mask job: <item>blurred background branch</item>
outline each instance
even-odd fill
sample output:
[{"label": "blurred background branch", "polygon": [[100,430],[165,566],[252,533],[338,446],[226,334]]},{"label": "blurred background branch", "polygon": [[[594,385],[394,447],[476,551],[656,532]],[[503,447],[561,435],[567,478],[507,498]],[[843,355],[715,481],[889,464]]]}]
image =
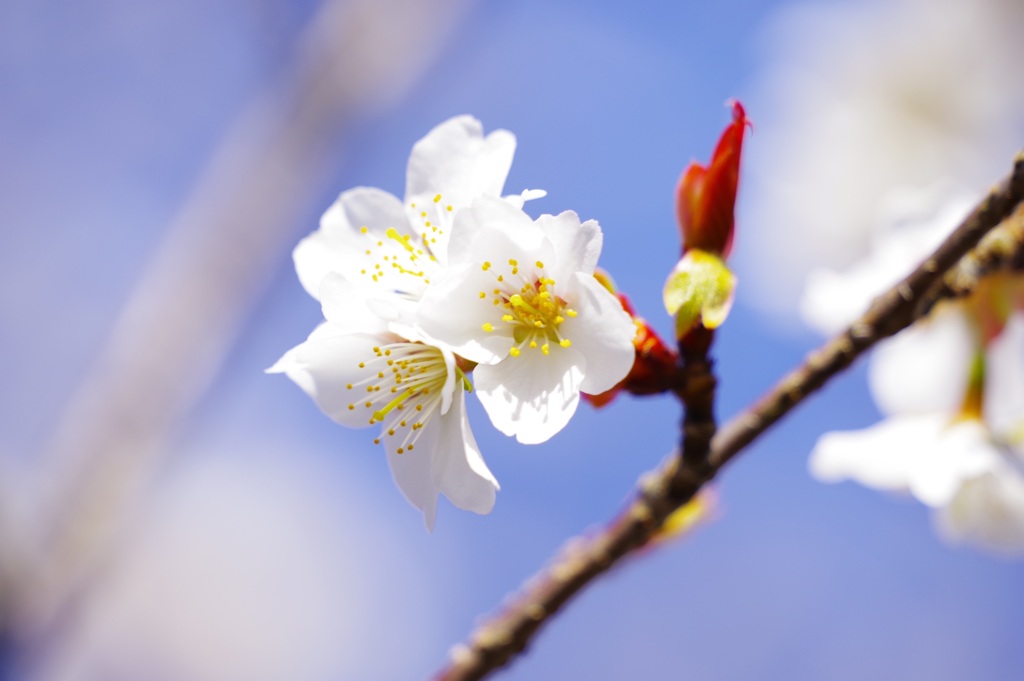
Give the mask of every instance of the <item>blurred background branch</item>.
[{"label": "blurred background branch", "polygon": [[5,625],[16,646],[39,646],[70,624],[77,604],[88,597],[90,576],[114,552],[120,528],[131,521],[130,504],[138,498],[165,450],[165,440],[209,386],[283,254],[309,225],[297,226],[295,217],[325,189],[327,154],[343,131],[356,121],[394,103],[432,59],[468,4],[468,0],[422,3],[415,0],[330,0],[323,5],[297,48],[294,63],[281,74],[277,84],[239,115],[171,225],[159,250],[122,311],[93,368],[56,423],[37,470],[46,492],[32,512],[41,516],[42,533],[29,545],[12,545],[9,533],[0,532],[0,581],[0,625]]}]

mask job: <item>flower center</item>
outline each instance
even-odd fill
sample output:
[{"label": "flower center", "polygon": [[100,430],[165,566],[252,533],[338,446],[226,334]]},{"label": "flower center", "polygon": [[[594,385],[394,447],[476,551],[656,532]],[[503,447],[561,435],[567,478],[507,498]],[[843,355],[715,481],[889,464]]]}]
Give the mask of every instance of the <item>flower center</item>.
[{"label": "flower center", "polygon": [[443,204],[438,193],[428,206],[417,208],[417,203],[411,203],[410,208],[417,211],[422,226],[413,234],[403,234],[394,227],[387,228],[382,236],[378,233],[372,233],[365,225],[359,230],[365,241],[360,274],[376,283],[390,284],[395,292],[415,300],[422,296],[424,288],[432,282],[430,278],[441,267],[435,254],[443,251],[444,243],[438,245],[438,238],[444,239],[451,222],[453,206]]},{"label": "flower center", "polygon": [[396,450],[398,454],[413,450],[425,424],[436,412],[442,401],[442,391],[448,376],[448,370],[441,352],[438,348],[417,343],[400,342],[373,348],[374,358],[358,362],[358,372],[364,378],[346,386],[353,401],[347,406],[351,412],[361,408],[367,413],[370,424],[382,423],[382,435],[373,441],[378,445],[383,437],[397,437],[403,439]]},{"label": "flower center", "polygon": [[[510,277],[495,273],[496,280],[501,286],[494,288],[491,293],[494,305],[503,312],[501,319],[502,323],[511,327],[511,335],[514,343],[508,353],[513,357],[519,357],[523,350],[538,349],[544,355],[548,355],[553,344],[567,349],[572,344],[560,327],[565,320],[577,316],[577,312],[569,307],[565,300],[555,295],[555,281],[543,274],[544,266],[540,260],[533,264],[537,270],[530,269],[534,276],[520,275],[520,264],[511,258],[508,262]],[[485,323],[482,328],[486,332],[496,331],[493,324]],[[490,262],[484,262],[481,268],[485,271],[495,270]],[[516,282],[521,284],[518,292],[511,288]],[[481,291],[480,298],[486,298],[488,293]]]}]

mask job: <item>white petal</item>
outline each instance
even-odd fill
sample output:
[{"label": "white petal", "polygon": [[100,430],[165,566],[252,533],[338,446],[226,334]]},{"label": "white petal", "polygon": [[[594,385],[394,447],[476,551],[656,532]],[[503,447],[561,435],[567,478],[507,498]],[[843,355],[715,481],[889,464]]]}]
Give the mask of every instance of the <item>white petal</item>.
[{"label": "white petal", "polygon": [[592,274],[596,266],[603,242],[603,235],[597,221],[589,220],[581,224],[576,212],[566,211],[557,216],[543,215],[537,219],[536,224],[551,241],[555,255],[553,262],[548,265],[549,276],[557,282],[561,282],[576,273]]},{"label": "white petal", "polygon": [[894,417],[862,430],[825,433],[818,441],[809,459],[809,470],[814,477],[823,482],[836,482],[852,480],[873,488],[890,491],[909,491],[911,482],[917,473],[924,452],[933,449],[945,421],[940,417],[920,417],[904,418]]},{"label": "white petal", "polygon": [[583,376],[583,358],[575,349],[552,346],[549,355],[544,355],[537,349],[526,351],[519,357],[510,357],[494,365],[480,365],[474,370],[476,391],[492,422],[497,429],[525,444],[534,444],[546,441],[565,426],[576,410],[579,400],[579,391]]},{"label": "white petal", "polygon": [[532,190],[528,189],[517,195],[508,195],[502,198],[519,209],[523,208],[526,201],[533,200],[545,197],[547,194],[546,190],[534,189]]},{"label": "white petal", "polygon": [[458,508],[481,514],[489,513],[493,507],[499,486],[483,460],[469,426],[465,405],[465,392],[460,388],[452,403],[452,409],[445,415],[436,415],[425,424],[413,450],[398,454],[397,449],[402,444],[398,438],[383,437],[390,467],[396,483],[410,503],[423,512],[426,525],[432,531],[435,520],[438,493],[443,494]]},{"label": "white petal", "polygon": [[937,440],[932,443],[921,443],[917,447],[928,446],[910,482],[910,490],[918,499],[929,506],[938,507],[948,504],[968,480],[981,474],[996,464],[999,454],[985,426],[980,421],[968,420],[945,426],[939,431]]},{"label": "white petal", "polygon": [[516,143],[514,135],[506,130],[497,130],[484,137],[481,122],[470,116],[457,116],[438,125],[414,145],[408,163],[406,189],[406,202],[441,194],[446,202],[459,208],[467,205],[474,197],[484,194],[500,196],[513,159]]},{"label": "white petal", "polygon": [[300,282],[310,295],[317,299],[320,285],[328,273],[335,271],[354,276],[360,267],[360,258],[365,252],[365,237],[359,230],[366,226],[368,234],[382,237],[387,228],[393,227],[402,232],[408,232],[408,220],[400,201],[391,194],[375,188],[358,187],[343,193],[321,218],[319,229],[300,241],[292,254]]},{"label": "white petal", "polygon": [[328,327],[314,332],[316,337],[303,343],[288,351],[274,366],[267,370],[268,373],[284,373],[303,389],[317,404],[324,413],[337,422],[352,428],[363,428],[371,425],[357,393],[347,385],[359,383],[365,376],[358,366],[359,362],[374,358],[373,347],[392,342],[392,338],[366,334],[329,335],[332,330]]},{"label": "white petal", "polygon": [[[447,252],[448,264],[460,264],[487,259],[491,256],[484,256],[475,248],[481,238],[494,238],[481,235],[487,229],[503,233],[503,244],[512,243],[520,258],[523,252],[535,255],[534,260],[544,255],[549,255],[551,251],[541,251],[544,246],[544,234],[527,214],[504,200],[484,196],[474,200],[470,208],[458,212],[455,217]],[[504,254],[498,253],[494,264],[506,262],[509,257],[516,258],[516,254]]]},{"label": "white petal", "polygon": [[1024,435],[1024,316],[1018,313],[1013,315],[999,337],[990,343],[986,352],[986,362],[984,408],[986,421],[995,435],[1014,439]]},{"label": "white petal", "polygon": [[465,391],[460,388],[452,403],[452,409],[438,422],[439,432],[437,444],[433,454],[432,477],[439,490],[458,508],[480,514],[487,514],[492,510],[499,485],[485,463],[470,428],[465,406]]},{"label": "white petal", "polygon": [[584,392],[596,394],[611,388],[628,374],[635,360],[635,352],[633,341],[637,328],[629,314],[624,311],[619,300],[610,293],[591,274],[576,274],[571,277],[570,304],[575,306],[578,315],[574,318],[567,318],[559,328],[560,332],[585,359],[585,373],[580,387]]},{"label": "white petal", "polygon": [[317,296],[321,303],[323,314],[333,327],[343,332],[379,334],[387,331],[386,320],[368,306],[365,292],[350,282],[340,274],[332,272],[323,279]]},{"label": "white petal", "polygon": [[881,410],[887,414],[956,413],[964,397],[975,345],[975,339],[967,318],[958,306],[947,306],[937,311],[928,319],[918,323],[879,345],[872,356],[869,368],[869,384],[873,395]]},{"label": "white petal", "polygon": [[384,438],[387,457],[394,481],[408,501],[423,513],[427,529],[432,531],[436,518],[437,498],[439,491],[432,478],[433,457],[438,438],[438,426],[436,418],[426,424],[414,450],[396,454],[397,445],[392,439]]},{"label": "white petal", "polygon": [[939,511],[936,518],[939,531],[948,540],[955,543],[967,543],[1002,553],[1013,554],[1024,554],[1024,476],[1019,467],[1007,462],[1003,463],[964,483],[947,506]]},{"label": "white petal", "polygon": [[886,229],[874,242],[868,255],[842,273],[826,270],[816,270],[809,273],[800,303],[800,315],[813,327],[825,333],[838,332],[866,310],[874,298],[904,277],[947,236],[951,228],[970,208],[972,201],[966,200],[962,190],[955,191],[952,199],[947,196],[937,205],[934,187],[922,192],[897,191],[889,197],[898,199],[899,206],[893,206],[892,214],[886,221]]},{"label": "white petal", "polygon": [[[494,363],[506,356],[513,343],[511,329],[501,322],[501,313],[492,301],[495,282],[492,274],[481,270],[479,266],[465,265],[448,267],[441,279],[431,285],[420,302],[417,311],[418,323],[425,335],[471,361],[483,363]],[[483,325],[489,323],[494,330],[490,332],[484,331]]]}]

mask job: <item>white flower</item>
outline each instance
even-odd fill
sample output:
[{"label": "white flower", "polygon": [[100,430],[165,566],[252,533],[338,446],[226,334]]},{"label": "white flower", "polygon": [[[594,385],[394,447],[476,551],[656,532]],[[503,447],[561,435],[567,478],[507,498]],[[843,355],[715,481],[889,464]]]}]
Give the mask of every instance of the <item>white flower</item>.
[{"label": "white flower", "polygon": [[[416,303],[446,263],[453,214],[479,196],[500,196],[514,155],[515,137],[503,129],[484,136],[480,122],[469,116],[460,116],[441,123],[415,144],[408,162],[404,202],[383,190],[361,187],[344,192],[322,217],[319,229],[299,243],[293,255],[299,280],[310,295],[321,301],[327,321],[267,371],[289,375],[335,421],[354,428],[378,426],[395,481],[411,503],[423,511],[428,528],[434,525],[438,493],[443,494],[457,507],[485,514],[493,508],[498,484],[485,465],[469,427],[465,409],[465,391],[472,387],[453,354],[412,328]],[[536,190],[504,199],[511,205],[521,207],[524,201],[545,195]]]},{"label": "white flower", "polygon": [[968,391],[981,387],[970,385],[971,360],[978,346],[962,311],[954,306],[927,323],[910,329],[879,349],[881,361],[872,364],[871,388],[884,410],[893,415],[877,424],[861,431],[826,433],[816,445],[809,464],[812,475],[828,483],[848,479],[883,490],[909,493],[935,510],[937,526],[945,538],[1004,552],[1024,552],[1024,451],[1021,447],[1024,422],[1024,316],[1012,316],[1002,334],[985,348],[983,374],[973,380],[983,380],[982,414],[957,413]]},{"label": "white flower", "polygon": [[809,273],[800,300],[799,309],[802,319],[820,332],[831,334],[840,331],[867,310],[873,299],[901,280],[942,242],[968,213],[977,201],[977,196],[965,188],[954,188],[944,185],[918,190],[900,190],[893,193],[879,230],[870,240],[870,247],[863,259],[841,272],[826,268],[816,268]]},{"label": "white flower", "polygon": [[386,322],[367,307],[358,289],[338,274],[327,275],[318,293],[327,321],[312,332],[307,340],[287,352],[268,372],[286,374],[308,394],[327,415],[340,424],[355,428],[380,426],[380,435],[374,443],[383,443],[395,481],[411,503],[423,512],[428,529],[434,526],[438,493],[443,494],[457,507],[486,515],[493,507],[499,485],[486,466],[471,431],[465,409],[465,391],[470,384],[450,351],[390,333]]},{"label": "white flower", "polygon": [[[391,194],[376,188],[360,187],[344,192],[322,216],[319,229],[301,241],[293,253],[299,279],[306,291],[316,299],[320,285],[327,273],[339,272],[352,282],[374,291],[398,292],[406,299],[418,299],[436,271],[446,262],[447,243],[454,213],[480,195],[500,196],[511,164],[515,148],[515,137],[507,130],[497,130],[484,137],[480,121],[468,116],[459,116],[441,123],[414,145],[408,162],[404,202]],[[544,196],[544,191],[534,190],[506,199],[520,207],[525,200]]]},{"label": "white flower", "polygon": [[849,479],[868,486],[888,491],[909,493],[936,511],[936,525],[946,538],[1004,552],[1024,552],[1024,455],[1020,450],[993,440],[988,428],[977,419],[952,423],[941,415],[896,416],[861,431],[828,433],[819,440],[810,461],[811,473],[821,481],[834,482]]},{"label": "white flower", "polygon": [[424,295],[418,310],[419,325],[427,335],[451,347],[455,353],[479,364],[475,370],[476,391],[496,428],[524,443],[542,443],[561,429],[576,410],[580,390],[595,394],[611,388],[628,373],[634,359],[633,339],[636,327],[617,299],[592,277],[603,239],[596,221],[580,222],[575,212],[541,216],[536,222],[507,202],[483,196],[456,217],[448,252],[449,265]]}]

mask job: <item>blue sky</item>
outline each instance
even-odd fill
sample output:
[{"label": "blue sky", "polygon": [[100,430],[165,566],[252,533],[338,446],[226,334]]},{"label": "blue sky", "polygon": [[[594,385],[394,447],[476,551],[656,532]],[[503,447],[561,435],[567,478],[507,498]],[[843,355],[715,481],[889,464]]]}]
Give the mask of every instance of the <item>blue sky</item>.
[{"label": "blue sky", "polygon": [[[931,530],[926,508],[851,485],[822,486],[806,474],[806,456],[820,432],[865,426],[877,420],[859,364],[726,469],[718,485],[716,520],[683,542],[627,563],[573,602],[502,679],[857,679],[1012,679],[1024,663],[1024,589],[1020,564],[943,545]],[[245,105],[277,78],[314,4],[223,2],[33,2],[14,0],[0,8],[0,362],[7,388],[0,392],[0,457],[28,466],[91,360],[213,149]],[[271,281],[214,384],[177,432],[153,498],[177,509],[209,475],[219,514],[240,496],[267,494],[266,520],[304,496],[317,500],[294,519],[314,518],[319,545],[344,567],[345,590],[323,601],[352,625],[333,673],[309,678],[423,678],[440,664],[446,652],[569,537],[612,517],[641,473],[655,466],[673,447],[679,410],[669,398],[621,399],[599,413],[584,406],[566,430],[544,445],[523,447],[495,432],[477,403],[470,406],[475,435],[502,488],[490,517],[459,512],[443,501],[433,535],[396,489],[372,437],[335,426],[290,382],[262,371],[317,324],[321,313],[297,283],[288,251],[281,251]],[[742,98],[755,125],[747,151],[758,153],[758,82],[770,54],[764,36],[785,2],[631,3],[528,0],[474,5],[426,75],[398,103],[352,124],[322,185],[331,188],[294,218],[294,241],[307,234],[338,191],[363,184],[402,194],[407,150],[426,131],[449,116],[466,113],[516,134],[519,146],[506,189],[545,188],[549,197],[527,205],[533,214],[571,209],[602,224],[606,240],[601,262],[658,330],[671,328],[661,309],[660,288],[679,251],[671,196],[679,172],[691,158],[706,159],[728,117],[727,98]],[[810,332],[778,325],[753,309],[741,269],[737,306],[714,347],[721,384],[717,413],[727,418],[752,401],[818,341]],[[213,534],[206,560],[244,575],[254,558]],[[758,207],[745,201],[741,184],[738,242],[758,226]]]}]

